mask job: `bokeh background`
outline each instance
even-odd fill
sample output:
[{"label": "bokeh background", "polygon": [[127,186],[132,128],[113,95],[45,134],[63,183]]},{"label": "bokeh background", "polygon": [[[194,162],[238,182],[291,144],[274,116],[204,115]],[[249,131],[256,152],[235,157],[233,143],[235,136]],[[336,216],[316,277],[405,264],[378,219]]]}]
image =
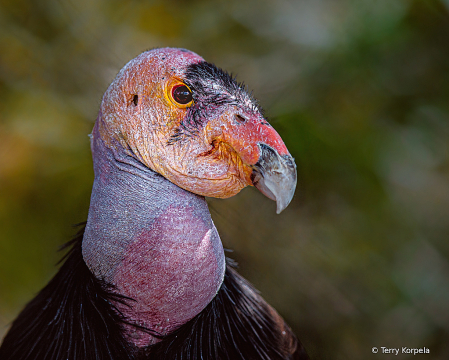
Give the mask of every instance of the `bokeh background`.
[{"label": "bokeh background", "polygon": [[86,220],[93,175],[88,138],[103,93],[122,65],[145,49],[164,46],[185,47],[233,73],[254,90],[273,125],[283,137],[298,166],[299,183],[293,203],[280,215],[275,215],[275,204],[251,188],[229,200],[210,200],[211,211],[226,248],[235,249],[230,255],[240,263],[240,271],[254,283],[291,325],[314,359],[364,359],[390,356],[371,353],[371,347],[428,347],[430,355],[403,355],[395,358],[449,359],[449,1],[427,0],[234,0],[230,1],[0,0],[0,338],[25,303],[52,277],[61,254],[55,251],[75,233],[71,225]]}]

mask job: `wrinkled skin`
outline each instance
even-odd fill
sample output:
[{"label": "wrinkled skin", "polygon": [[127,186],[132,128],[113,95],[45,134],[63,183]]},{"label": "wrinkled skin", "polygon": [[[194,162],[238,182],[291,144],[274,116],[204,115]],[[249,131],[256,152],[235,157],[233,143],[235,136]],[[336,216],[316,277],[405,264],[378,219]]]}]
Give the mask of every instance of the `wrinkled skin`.
[{"label": "wrinkled skin", "polygon": [[[201,64],[205,61],[199,56],[187,50],[166,48],[153,50],[142,54],[128,63],[122,70],[106,92],[101,107],[101,113],[104,119],[99,128],[103,140],[110,146],[114,146],[111,139],[117,139],[122,147],[133,153],[142,163],[184,189],[204,196],[226,198],[234,195],[247,185],[253,185],[252,173],[261,156],[260,143],[270,146],[281,156],[290,156],[281,138],[263,117],[256,103],[244,89],[218,69],[203,69],[191,70],[192,65]],[[172,96],[172,88],[184,84],[192,88],[193,100],[188,104],[179,104]],[[217,82],[215,76],[204,76],[217,70],[222,80]],[[296,169],[288,176],[295,178],[291,182],[296,184]]]}]

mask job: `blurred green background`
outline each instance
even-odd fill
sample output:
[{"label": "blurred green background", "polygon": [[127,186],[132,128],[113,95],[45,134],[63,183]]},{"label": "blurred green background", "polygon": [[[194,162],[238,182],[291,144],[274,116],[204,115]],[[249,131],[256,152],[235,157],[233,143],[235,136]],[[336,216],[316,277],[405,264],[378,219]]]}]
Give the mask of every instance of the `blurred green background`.
[{"label": "blurred green background", "polygon": [[314,359],[363,359],[387,356],[371,354],[371,347],[428,347],[431,355],[402,355],[395,358],[449,359],[449,0],[297,0],[197,1],[39,0],[0,0],[0,337],[26,302],[54,275],[59,257],[56,249],[76,232],[70,225],[86,220],[93,175],[88,138],[104,91],[122,66],[145,49],[164,46],[185,47],[233,73],[250,87],[265,109],[269,120],[283,137],[298,166],[299,183],[293,203],[280,215],[275,215],[275,204],[251,188],[229,200],[210,200],[211,211],[226,248],[235,249],[231,256],[240,263],[240,270],[287,319]]}]

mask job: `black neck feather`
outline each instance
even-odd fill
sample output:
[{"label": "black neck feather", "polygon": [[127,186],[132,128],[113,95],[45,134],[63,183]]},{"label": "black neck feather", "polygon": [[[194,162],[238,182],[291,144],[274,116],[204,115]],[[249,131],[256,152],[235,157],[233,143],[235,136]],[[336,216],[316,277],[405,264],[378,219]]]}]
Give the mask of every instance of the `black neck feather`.
[{"label": "black neck feather", "polygon": [[121,360],[166,359],[241,360],[258,359],[262,360],[309,359],[303,347],[280,316],[262,299],[255,289],[232,268],[229,260],[223,285],[214,299],[201,313],[172,333],[164,337],[155,345],[139,349],[129,343],[124,336],[123,324],[127,322],[112,304],[117,301],[126,303],[132,300],[114,294],[109,285],[95,278],[84,263],[81,252],[81,245],[84,227],[70,244],[72,247],[59,271],[49,283],[25,308],[12,325],[0,348],[0,360]]}]

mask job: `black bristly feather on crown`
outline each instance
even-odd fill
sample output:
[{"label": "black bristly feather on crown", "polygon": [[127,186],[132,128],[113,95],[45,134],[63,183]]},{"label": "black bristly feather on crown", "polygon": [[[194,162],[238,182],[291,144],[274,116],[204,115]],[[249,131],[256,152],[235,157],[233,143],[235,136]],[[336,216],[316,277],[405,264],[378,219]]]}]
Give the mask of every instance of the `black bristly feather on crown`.
[{"label": "black bristly feather on crown", "polygon": [[217,111],[220,111],[224,105],[234,105],[240,107],[243,105],[246,109],[254,112],[258,112],[263,115],[263,110],[244,84],[236,81],[235,77],[211,63],[203,61],[188,66],[185,75],[185,84],[191,89],[194,104],[187,109],[186,117],[175,130],[167,144],[172,144],[177,141],[181,141],[185,137],[195,136],[207,120],[215,115]]}]

